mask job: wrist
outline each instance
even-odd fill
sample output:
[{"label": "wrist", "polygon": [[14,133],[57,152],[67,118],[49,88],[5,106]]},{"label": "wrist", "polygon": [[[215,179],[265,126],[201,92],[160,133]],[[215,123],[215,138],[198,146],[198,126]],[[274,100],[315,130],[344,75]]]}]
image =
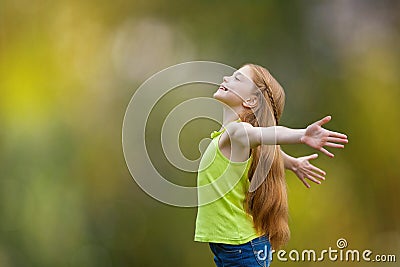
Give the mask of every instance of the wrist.
[{"label": "wrist", "polygon": [[308,129],[300,129],[299,132],[299,142],[300,144],[304,144],[305,142],[305,138],[306,130]]},{"label": "wrist", "polygon": [[287,160],[285,162],[286,167],[285,165],[285,167],[287,170],[294,171],[297,169],[297,159],[291,156],[287,156]]},{"label": "wrist", "polygon": [[295,173],[298,169],[298,166],[299,164],[296,158],[293,158],[292,162],[291,163],[290,170]]}]

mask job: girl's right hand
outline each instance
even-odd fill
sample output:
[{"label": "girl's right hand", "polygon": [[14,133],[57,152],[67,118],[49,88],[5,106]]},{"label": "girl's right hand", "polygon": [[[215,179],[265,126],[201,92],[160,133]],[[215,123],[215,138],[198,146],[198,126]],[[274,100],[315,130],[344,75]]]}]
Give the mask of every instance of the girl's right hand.
[{"label": "girl's right hand", "polygon": [[322,119],[312,124],[307,127],[304,136],[299,140],[303,143],[313,148],[322,152],[330,157],[334,157],[334,155],[323,147],[325,146],[336,148],[344,148],[344,144],[337,144],[340,143],[348,143],[347,136],[341,133],[334,132],[323,128],[322,126],[331,120],[331,116],[327,116]]},{"label": "girl's right hand", "polygon": [[322,170],[311,164],[309,161],[317,158],[319,154],[312,154],[312,155],[296,158],[293,159],[291,168],[290,168],[303,183],[308,189],[311,186],[307,183],[306,179],[308,179],[313,182],[319,184],[321,184],[321,180],[325,180],[325,177],[326,173]]}]

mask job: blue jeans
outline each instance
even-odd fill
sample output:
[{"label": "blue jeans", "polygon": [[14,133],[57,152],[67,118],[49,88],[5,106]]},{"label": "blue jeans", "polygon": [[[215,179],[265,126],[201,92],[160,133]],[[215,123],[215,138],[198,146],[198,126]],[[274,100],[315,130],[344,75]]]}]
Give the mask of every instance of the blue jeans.
[{"label": "blue jeans", "polygon": [[234,245],[219,243],[208,243],[214,255],[214,261],[217,267],[258,267],[262,266],[267,267],[270,265],[271,259],[271,244],[266,236],[262,236],[254,239],[246,243],[238,245]]}]

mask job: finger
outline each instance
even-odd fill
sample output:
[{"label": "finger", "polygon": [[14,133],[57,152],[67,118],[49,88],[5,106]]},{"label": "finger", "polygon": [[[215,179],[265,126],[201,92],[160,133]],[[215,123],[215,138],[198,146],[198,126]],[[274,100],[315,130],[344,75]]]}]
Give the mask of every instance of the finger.
[{"label": "finger", "polygon": [[325,180],[325,177],[317,173],[310,171],[308,171],[308,175],[313,176],[311,177],[317,178],[321,180]]},{"label": "finger", "polygon": [[310,180],[315,183],[320,184],[321,184],[321,182],[310,175],[306,175],[306,178]]},{"label": "finger", "polygon": [[326,146],[334,148],[344,148],[344,145],[343,144],[339,144],[328,142],[327,142],[323,145]]},{"label": "finger", "polygon": [[326,148],[321,147],[319,150],[328,156],[332,158],[334,157],[334,154],[333,154],[325,149]]},{"label": "finger", "polygon": [[326,172],[311,164],[310,163],[311,167],[312,170],[317,172],[325,176],[326,174]]},{"label": "finger", "polygon": [[308,156],[305,158],[308,160],[316,159],[318,156],[318,154],[313,154]]},{"label": "finger", "polygon": [[304,178],[300,178],[300,179],[307,188],[310,188],[311,187],[306,181]]},{"label": "finger", "polygon": [[322,119],[316,122],[317,125],[321,126],[325,124],[331,120],[331,116],[327,116]]},{"label": "finger", "polygon": [[329,135],[332,137],[335,137],[345,139],[347,140],[347,135],[337,132],[331,131],[329,131]]},{"label": "finger", "polygon": [[327,136],[326,141],[330,142],[341,143],[348,143],[348,139],[342,138],[332,137],[328,137]]}]

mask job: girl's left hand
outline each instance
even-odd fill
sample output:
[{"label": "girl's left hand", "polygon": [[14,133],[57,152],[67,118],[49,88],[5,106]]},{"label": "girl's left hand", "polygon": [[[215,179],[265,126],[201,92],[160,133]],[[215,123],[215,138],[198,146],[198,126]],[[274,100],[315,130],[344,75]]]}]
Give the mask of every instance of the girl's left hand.
[{"label": "girl's left hand", "polygon": [[322,126],[331,120],[331,116],[327,116],[322,119],[308,126],[303,137],[301,138],[301,142],[309,146],[322,152],[330,157],[334,157],[334,154],[325,149],[324,146],[336,148],[344,148],[344,144],[348,143],[347,136],[341,133],[336,132],[325,129]]},{"label": "girl's left hand", "polygon": [[296,158],[295,158],[291,169],[303,183],[308,189],[311,186],[307,183],[306,179],[308,179],[315,183],[320,184],[321,184],[321,180],[325,180],[325,177],[326,173],[322,170],[316,167],[309,162],[309,161],[317,158],[319,154],[312,154],[312,155]]}]

